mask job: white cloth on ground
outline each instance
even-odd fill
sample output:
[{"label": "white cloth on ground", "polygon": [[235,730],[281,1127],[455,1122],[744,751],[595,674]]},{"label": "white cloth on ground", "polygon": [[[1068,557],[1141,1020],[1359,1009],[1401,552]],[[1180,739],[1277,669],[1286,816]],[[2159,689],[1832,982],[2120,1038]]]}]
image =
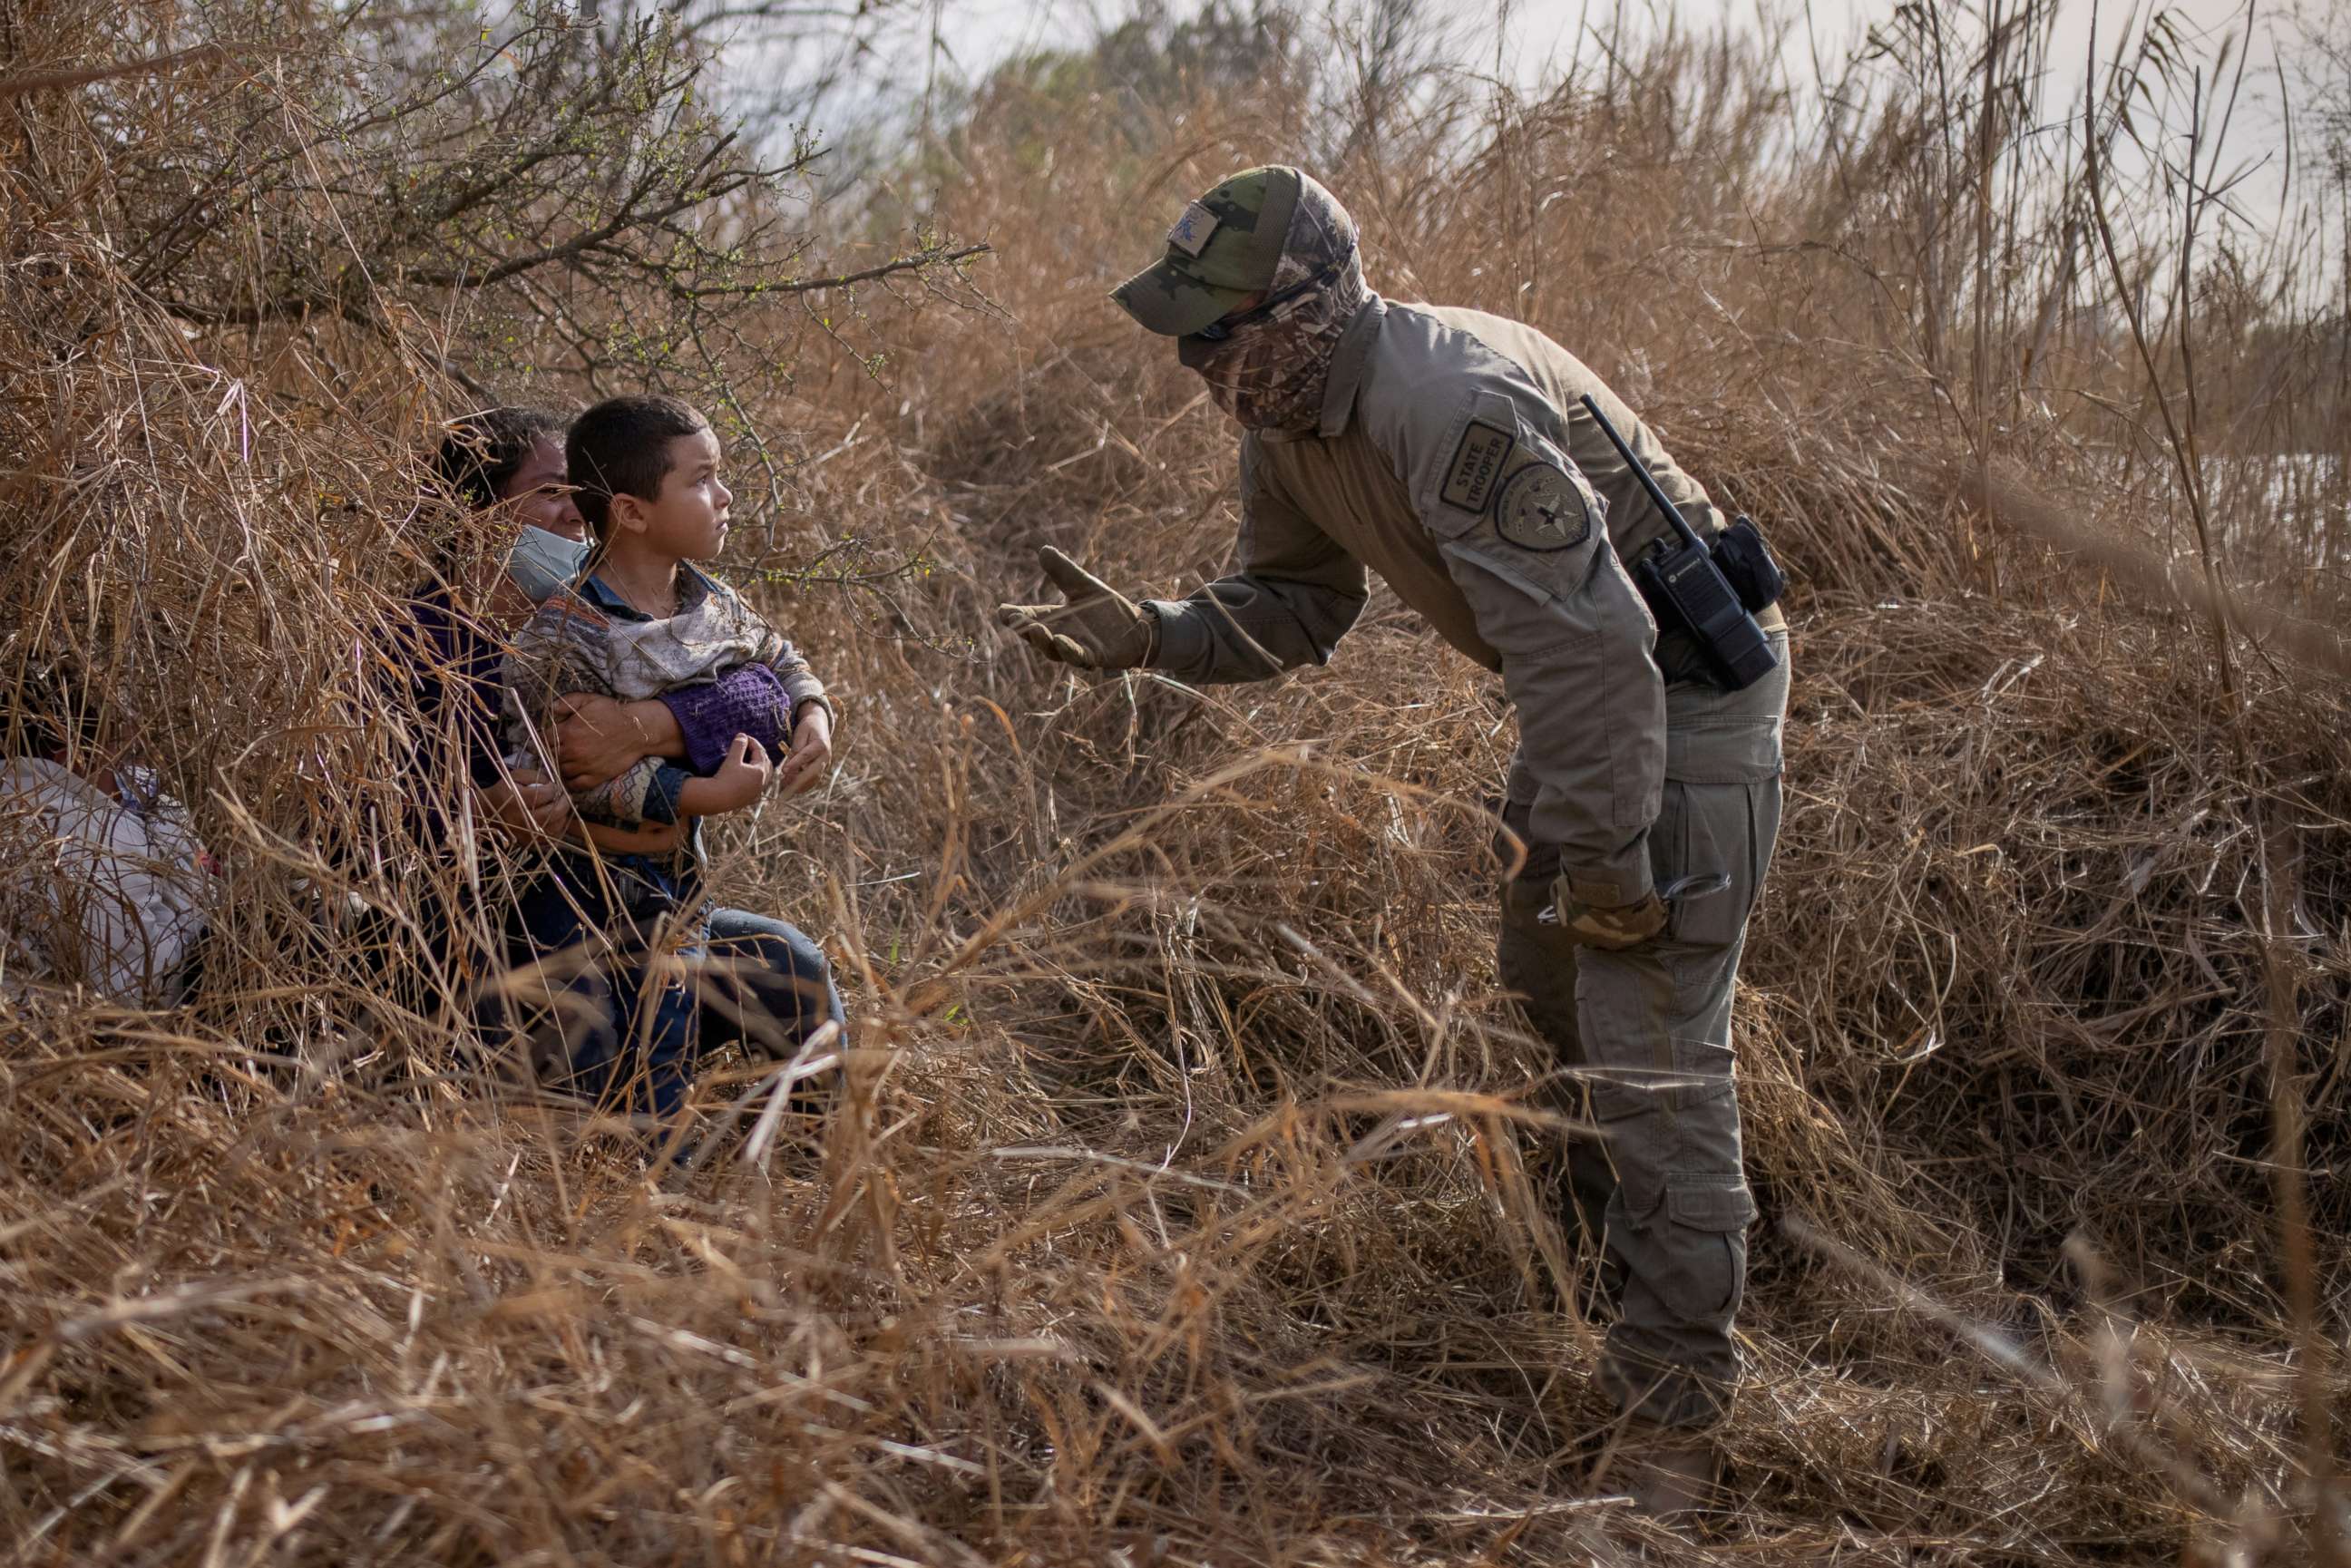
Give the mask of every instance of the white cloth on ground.
[{"label": "white cloth on ground", "polygon": [[144,769],[120,769],[121,794],[111,795],[61,765],[40,758],[16,758],[0,767],[0,936],[5,936],[5,967],[20,976],[66,983],[80,980],[126,1004],[167,1006],[177,1000],[185,960],[206,922],[210,879],[204,850],[182,803],[161,792]]}]

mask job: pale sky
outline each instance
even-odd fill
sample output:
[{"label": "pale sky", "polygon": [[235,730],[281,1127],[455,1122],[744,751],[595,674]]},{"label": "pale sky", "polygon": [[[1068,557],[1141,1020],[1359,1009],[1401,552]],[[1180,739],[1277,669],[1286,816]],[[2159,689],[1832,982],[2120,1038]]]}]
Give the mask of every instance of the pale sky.
[{"label": "pale sky", "polygon": [[[1452,16],[1464,67],[1489,71],[1499,57],[1521,81],[1531,81],[1574,54],[1579,36],[1604,29],[1620,13],[1630,29],[1652,25],[1659,14],[1675,14],[1687,28],[1710,31],[1726,24],[1745,30],[1785,29],[1782,65],[1799,85],[1812,83],[1813,51],[1831,68],[1862,39],[1869,26],[1892,16],[1896,0],[1434,0],[1431,14]],[[1121,0],[935,0],[933,5],[907,12],[902,42],[922,55],[935,36],[967,76],[977,77],[1008,54],[1081,40],[1127,13]],[[2085,72],[2095,23],[2101,55],[2110,57],[2117,36],[2140,29],[2152,12],[2168,12],[2190,35],[2217,43],[2223,35],[2243,35],[2249,8],[2241,0],[2057,0],[2052,57],[2067,99],[2075,93]],[[2274,68],[2280,0],[2256,6],[2252,78]],[[915,60],[901,56],[898,80],[904,86]],[[1498,10],[1507,18],[1499,40],[1490,19]],[[1186,11],[1186,0],[1171,0],[1170,11]],[[2019,10],[2022,0],[2004,0],[2007,11]]]},{"label": "pale sky", "polygon": [[[2045,122],[2078,105],[2090,72],[2093,42],[2102,67],[2114,60],[2118,41],[2140,37],[2153,15],[2168,15],[2193,58],[2210,65],[2227,40],[2231,80],[2241,56],[2247,63],[2220,164],[2222,172],[2244,172],[2231,199],[2248,219],[2264,226],[2276,225],[2283,208],[2288,139],[2277,107],[2280,40],[2294,36],[2279,0],[2247,6],[2245,0],[2057,0],[2040,113]],[[1822,71],[1834,78],[1873,26],[1893,15],[1896,0],[1676,0],[1661,8],[1677,13],[1685,27],[1710,30],[1726,25],[1758,33],[1784,32],[1780,65],[1799,94],[1818,85]],[[1534,79],[1573,54],[1577,36],[1617,9],[1616,0],[1520,0],[1510,28],[1510,54],[1522,78]],[[1625,0],[1622,9],[1635,16],[1659,9],[1638,0]],[[2118,167],[2128,172],[2137,157],[2127,146],[2116,156]],[[2004,12],[2021,11],[2021,0],[2005,0]],[[1970,6],[1980,16],[1984,0]]]},{"label": "pale sky", "polygon": [[[2210,59],[2224,37],[2234,37],[2231,60],[2241,51],[2251,14],[2252,53],[2245,88],[2250,98],[2258,80],[2266,99],[2277,60],[2278,21],[2285,7],[2273,0],[2250,9],[2243,0],[2170,0],[2167,3],[2120,3],[2116,0],[2057,0],[2049,55],[2053,79],[2044,112],[2056,113],[2078,96],[2087,71],[2094,36],[2101,60],[2111,60],[2119,37],[2139,36],[2152,14],[2168,14],[2201,58]],[[1831,72],[1862,42],[1870,26],[1886,21],[1896,9],[1894,0],[1681,0],[1661,6],[1628,0],[1622,9],[1635,18],[1662,9],[1677,13],[1687,28],[1709,31],[1727,25],[1754,33],[1784,32],[1782,65],[1799,86],[1815,82],[1814,58]],[[1603,23],[1617,8],[1613,0],[1515,0],[1509,29],[1510,51],[1522,77],[1540,77],[1547,65],[1573,54],[1576,35]],[[2240,132],[2255,130],[2252,117],[2240,111]],[[2005,12],[2022,10],[2020,0],[2005,0]],[[1981,13],[1983,0],[1970,8]]]},{"label": "pale sky", "polygon": [[[1748,28],[1764,26],[1763,17],[1797,18],[1798,50],[1806,18],[1827,53],[1840,44],[1857,41],[1868,25],[1892,15],[1892,0],[1812,0],[1811,5],[1778,3],[1759,5],[1755,0],[1681,0],[1677,8],[1687,25],[1713,26],[1728,19]],[[1578,0],[1520,0],[1513,30],[1535,64],[1587,19],[1604,18],[1614,7]],[[2085,59],[2095,14],[2102,43],[2101,52],[2131,15],[2144,16],[2155,6],[2118,4],[2114,0],[2060,0],[2053,54],[2060,59]],[[2241,0],[2177,0],[2161,6],[2198,31],[2231,28],[2241,32],[2247,9]],[[1635,15],[1650,7],[1635,3],[1625,9]],[[2262,15],[2277,12],[2277,5],[2263,5]],[[2015,0],[2009,0],[2008,11],[2022,9]]]},{"label": "pale sky", "polygon": [[[1895,10],[1895,0],[1438,0],[1430,10],[1458,16],[1464,65],[1489,68],[1497,55],[1491,16],[1506,8],[1501,54],[1523,80],[1540,77],[1547,64],[1573,54],[1577,33],[1604,27],[1619,11],[1634,28],[1660,13],[1675,13],[1690,28],[1709,30],[1728,23],[1750,31],[1791,23],[1786,65],[1809,79],[1808,39],[1816,40],[1823,59],[1833,61]],[[935,12],[943,23],[938,35],[967,72],[976,76],[1005,55],[1081,39],[1125,13],[1118,0],[940,0],[937,5],[907,13],[907,42],[927,42]],[[2142,25],[2151,10],[2169,12],[2193,34],[2242,33],[2248,10],[2242,0],[2171,0],[2167,4],[2128,4],[2126,0],[2058,0],[2052,57],[2072,64],[2068,76],[2078,81],[2095,23],[2103,56],[2122,28]],[[2271,23],[2284,8],[2275,2],[2257,7],[2255,68],[2273,63]],[[1176,0],[1168,8],[1180,13],[1190,7]],[[2006,0],[2008,11],[2020,9],[2020,0]]]},{"label": "pale sky", "polygon": [[[1760,34],[1777,27],[1784,37],[1778,64],[1801,101],[1818,85],[1815,62],[1834,78],[1871,26],[1892,16],[1896,0],[1429,0],[1430,14],[1450,17],[1451,47],[1464,69],[1490,76],[1499,67],[1529,87],[1573,61],[1581,44],[1587,62],[1596,57],[1593,37],[1621,15],[1629,31],[1656,26],[1659,14],[1674,14],[1687,29],[1709,31],[1726,26]],[[931,72],[974,81],[1008,55],[1081,44],[1132,12],[1130,0],[931,0],[902,9],[856,72],[864,92],[880,86],[884,97],[917,101]],[[2167,12],[2189,38],[2190,56],[2210,64],[2223,37],[2234,37],[2241,53],[2249,14],[2244,0],[2059,0],[2040,115],[2044,123],[2064,115],[2080,99],[2095,26],[2100,59],[2111,60],[2118,38],[2137,36],[2153,12]],[[2222,160],[2224,170],[2250,172],[2231,197],[2240,211],[2264,228],[2279,221],[2286,141],[2276,107],[2278,40],[2292,30],[2276,19],[2293,0],[2268,0],[2255,10],[2252,54]],[[2125,147],[2116,162],[2126,174],[2134,154]],[[1180,15],[1198,0],[1165,0]],[[2001,0],[2007,11],[2020,8],[2023,0]],[[1498,37],[1492,16],[1506,17]]]}]

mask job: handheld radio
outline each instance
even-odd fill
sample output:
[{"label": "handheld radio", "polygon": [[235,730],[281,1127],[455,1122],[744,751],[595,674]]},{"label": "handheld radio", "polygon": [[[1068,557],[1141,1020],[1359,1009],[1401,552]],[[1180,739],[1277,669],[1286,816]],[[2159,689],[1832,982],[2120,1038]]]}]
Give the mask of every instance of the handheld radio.
[{"label": "handheld radio", "polygon": [[[1753,523],[1741,516],[1712,546],[1696,532],[1589,393],[1581,402],[1674,531],[1673,537],[1662,538],[1632,564],[1634,581],[1661,622],[1687,630],[1703,654],[1719,686],[1728,691],[1742,690],[1775,669],[1779,661],[1752,613],[1776,601],[1785,580]],[[1735,567],[1740,580],[1735,588],[1718,559],[1718,551]]]}]

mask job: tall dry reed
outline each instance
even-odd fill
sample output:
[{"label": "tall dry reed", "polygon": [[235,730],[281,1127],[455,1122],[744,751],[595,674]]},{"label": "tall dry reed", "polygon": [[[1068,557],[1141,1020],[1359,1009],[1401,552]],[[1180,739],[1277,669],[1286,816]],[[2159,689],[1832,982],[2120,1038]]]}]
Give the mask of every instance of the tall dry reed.
[{"label": "tall dry reed", "polygon": [[[2082,166],[2011,117],[2030,38],[1896,37],[1852,118],[1823,131],[1734,43],[1667,37],[1528,96],[1431,68],[1403,31],[1259,49],[1145,78],[1123,54],[1001,75],[909,162],[941,233],[986,235],[982,308],[928,265],[858,288],[727,298],[662,347],[663,276],[479,294],[369,272],[341,309],[234,317],[269,277],[335,276],[408,235],[334,235],[356,134],[246,50],[12,96],[0,347],[14,464],[1,498],[11,672],[62,658],[131,716],[228,867],[213,959],[192,1006],[144,1014],[39,985],[0,999],[0,1105],[16,1152],[0,1176],[0,1529],[24,1562],[1340,1563],[1426,1561],[2337,1562],[2344,1327],[2351,845],[2331,537],[2265,503],[2260,400],[2200,315],[2124,323],[2110,284],[2161,277],[2162,183],[2104,188],[2105,217],[2030,183]],[[1511,740],[1499,694],[1380,595],[1332,668],[1253,689],[1073,679],[996,642],[987,608],[1032,588],[1031,547],[1050,541],[1132,586],[1177,592],[1230,561],[1232,435],[1180,371],[1102,298],[1193,187],[1267,157],[1309,158],[1360,218],[1377,287],[1525,315],[1614,380],[1718,494],[1762,517],[1797,572],[1789,818],[1739,1009],[1750,1162],[1766,1211],[1742,1321],[1752,1383],[1727,1434],[1741,1507],[1705,1537],[1675,1539],[1579,1490],[1606,1413],[1589,1389],[1593,1270],[1546,1223],[1559,1133],[1550,1064],[1494,983],[1490,799]],[[716,834],[721,895],[829,934],[857,1024],[840,1103],[744,1164],[737,1141],[685,1176],[647,1175],[632,1135],[518,1085],[464,1027],[472,971],[431,961],[413,920],[461,875],[418,839],[402,776],[381,631],[441,539],[489,548],[418,491],[417,451],[476,395],[585,396],[642,377],[716,400],[771,482],[736,566],[850,705],[838,769],[819,793]],[[205,231],[209,320],[136,277],[143,192],[109,191],[129,138],[152,171],[275,170]],[[69,10],[11,13],[10,76],[162,53],[228,14],[156,6],[129,33]],[[2199,498],[2164,428],[2195,375],[2206,450],[2244,460]],[[709,1124],[751,1110],[763,1063],[717,1061],[698,1099]],[[748,192],[688,210],[708,251],[764,213]],[[318,58],[393,71],[405,44],[319,33]],[[2126,59],[2156,90],[2199,58]],[[2322,377],[2288,352],[2277,372],[2315,405]]]}]

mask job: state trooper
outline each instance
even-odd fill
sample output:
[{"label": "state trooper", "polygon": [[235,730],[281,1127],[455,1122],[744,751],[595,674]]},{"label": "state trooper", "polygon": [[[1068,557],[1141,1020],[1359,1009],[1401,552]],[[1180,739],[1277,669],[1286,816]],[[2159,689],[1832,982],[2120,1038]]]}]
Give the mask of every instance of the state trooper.
[{"label": "state trooper", "polygon": [[[1297,169],[1276,165],[1237,173],[1185,208],[1158,260],[1113,291],[1119,304],[1203,378],[1215,402],[1241,426],[1239,570],[1178,601],[1132,601],[1049,546],[1040,559],[1064,603],[1003,606],[1001,622],[1046,655],[1091,670],[1147,666],[1192,684],[1255,681],[1329,658],[1366,602],[1367,573],[1377,572],[1453,646],[1501,676],[1520,724],[1501,815],[1530,852],[1502,894],[1499,971],[1571,1072],[1604,1136],[1570,1142],[1565,1219],[1600,1233],[1624,1289],[1597,1374],[1630,1432],[1615,1450],[1640,1500],[1660,1512],[1707,1505],[1716,1477],[1708,1429],[1727,1413],[1738,1374],[1731,1323],[1740,1301],[1753,1202],[1744,1177],[1729,1030],[1735,970],[1779,824],[1788,646],[1775,607],[1755,616],[1780,662],[1775,672],[1735,693],[1718,686],[1687,630],[1659,628],[1625,568],[1670,528],[1579,400],[1589,392],[1692,527],[1711,538],[1727,519],[1633,413],[1580,361],[1533,328],[1475,310],[1393,303],[1366,287],[1353,221],[1329,191]],[[1715,890],[1669,903],[1660,895],[1694,883]]]}]

